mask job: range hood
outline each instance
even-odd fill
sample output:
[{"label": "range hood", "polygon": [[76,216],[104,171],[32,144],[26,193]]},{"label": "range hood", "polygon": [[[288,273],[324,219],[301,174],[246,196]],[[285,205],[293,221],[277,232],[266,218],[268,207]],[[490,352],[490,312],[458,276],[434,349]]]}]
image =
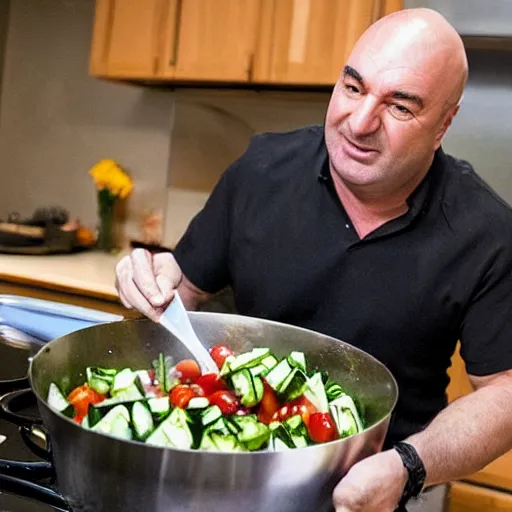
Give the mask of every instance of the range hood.
[{"label": "range hood", "polygon": [[512,0],[404,0],[404,8],[411,8],[424,7],[433,9],[441,13],[456,29],[461,36],[469,38],[512,38]]}]

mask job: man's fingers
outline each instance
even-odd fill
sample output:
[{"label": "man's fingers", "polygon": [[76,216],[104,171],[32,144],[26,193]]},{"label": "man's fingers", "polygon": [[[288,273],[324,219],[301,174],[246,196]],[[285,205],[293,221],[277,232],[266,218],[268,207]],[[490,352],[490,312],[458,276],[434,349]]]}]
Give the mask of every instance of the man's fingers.
[{"label": "man's fingers", "polygon": [[153,266],[152,255],[147,251],[143,249],[135,249],[131,255],[131,259],[133,276],[133,280],[141,295],[154,307],[160,307],[166,302],[160,290],[155,277]]},{"label": "man's fingers", "polygon": [[133,309],[133,305],[129,302],[128,298],[126,297],[122,291],[123,290],[118,289],[118,292],[121,303],[128,309]]}]

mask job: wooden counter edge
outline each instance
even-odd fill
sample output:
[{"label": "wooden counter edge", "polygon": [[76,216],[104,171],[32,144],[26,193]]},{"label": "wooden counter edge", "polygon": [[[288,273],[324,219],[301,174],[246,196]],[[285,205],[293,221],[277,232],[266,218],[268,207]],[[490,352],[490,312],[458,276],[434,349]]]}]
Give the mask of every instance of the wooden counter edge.
[{"label": "wooden counter edge", "polygon": [[33,286],[54,291],[78,295],[119,303],[119,298],[117,295],[99,291],[56,283],[27,277],[17,276],[10,274],[5,274],[0,272],[0,281],[2,281],[17,284]]}]

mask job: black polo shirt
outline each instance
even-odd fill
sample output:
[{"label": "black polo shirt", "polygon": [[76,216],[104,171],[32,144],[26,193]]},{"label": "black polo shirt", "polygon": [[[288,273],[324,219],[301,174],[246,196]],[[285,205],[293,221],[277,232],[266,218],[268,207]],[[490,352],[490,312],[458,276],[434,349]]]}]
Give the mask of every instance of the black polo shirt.
[{"label": "black polo shirt", "polygon": [[458,338],[462,344],[462,354],[470,374],[484,375],[512,368],[512,211],[478,176],[469,164],[438,151],[427,175],[408,200],[408,212],[360,239],[334,190],[329,171],[322,126],[313,126],[286,133],[255,135],[245,153],[227,169],[202,211],[194,218],[174,253],[186,277],[202,290],[214,293],[229,285],[233,288],[239,313],[301,326],[334,336],[371,353],[391,370],[399,384],[400,396],[389,430],[388,444],[423,428],[446,404],[447,369]]}]

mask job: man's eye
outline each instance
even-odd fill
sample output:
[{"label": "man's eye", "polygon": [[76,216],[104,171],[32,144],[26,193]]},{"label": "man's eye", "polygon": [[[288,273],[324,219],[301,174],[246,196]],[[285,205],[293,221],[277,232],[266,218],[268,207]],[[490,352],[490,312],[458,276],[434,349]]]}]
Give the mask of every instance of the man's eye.
[{"label": "man's eye", "polygon": [[412,117],[412,112],[407,108],[402,105],[398,104],[392,104],[390,107],[392,112],[394,116],[400,119],[408,119]]},{"label": "man's eye", "polygon": [[346,92],[351,95],[359,94],[359,88],[353,85],[349,84],[345,84],[344,87]]}]

